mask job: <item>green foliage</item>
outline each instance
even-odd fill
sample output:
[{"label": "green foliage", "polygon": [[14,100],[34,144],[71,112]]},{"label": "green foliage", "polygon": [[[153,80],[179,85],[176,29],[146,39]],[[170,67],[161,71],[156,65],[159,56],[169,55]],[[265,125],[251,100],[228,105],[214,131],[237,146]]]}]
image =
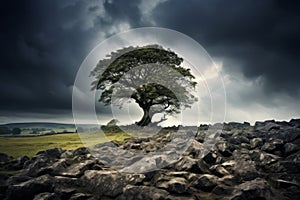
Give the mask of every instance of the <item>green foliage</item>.
[{"label": "green foliage", "polygon": [[119,133],[123,133],[122,129],[119,128],[119,126],[117,126],[118,121],[119,122],[117,119],[113,119],[109,121],[106,126],[101,126],[102,131],[106,134],[112,134],[116,133],[117,134]]},{"label": "green foliage", "polygon": [[[191,74],[190,70],[181,66],[183,59],[169,49],[167,50],[157,45],[150,45],[142,47],[130,47],[118,50],[108,55],[106,59],[100,60],[95,68],[90,74],[97,79],[92,83],[92,89],[103,90],[99,101],[107,105],[112,103],[121,107],[124,102],[128,97],[132,99],[144,110],[144,116],[138,124],[142,126],[149,124],[153,115],[157,113],[175,114],[179,112],[181,108],[189,107],[193,102],[198,101],[196,97],[191,94],[191,89],[195,88],[196,82],[192,81],[195,77]],[[141,70],[140,66],[145,66]],[[154,75],[159,73],[159,77]],[[148,80],[145,84],[144,80]],[[112,99],[113,95],[116,99]]]},{"label": "green foliage", "polygon": [[120,122],[116,119],[111,119],[113,120],[110,120],[107,124],[108,127],[116,126],[118,125],[116,124]]},{"label": "green foliage", "polygon": [[4,126],[0,126],[0,134],[10,134],[11,132],[11,131],[8,127]]},{"label": "green foliage", "polygon": [[19,128],[13,128],[12,133],[13,135],[17,135],[21,134],[21,129]]}]

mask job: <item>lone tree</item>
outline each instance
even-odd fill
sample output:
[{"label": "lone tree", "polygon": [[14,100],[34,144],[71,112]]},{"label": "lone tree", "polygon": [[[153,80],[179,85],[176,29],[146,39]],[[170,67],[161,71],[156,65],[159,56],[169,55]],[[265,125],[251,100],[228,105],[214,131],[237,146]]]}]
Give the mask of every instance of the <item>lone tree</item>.
[{"label": "lone tree", "polygon": [[21,134],[21,129],[19,128],[13,128],[12,131],[13,136],[14,135],[18,135]]},{"label": "lone tree", "polygon": [[191,74],[190,70],[181,66],[183,59],[173,52],[158,45],[148,45],[143,47],[128,47],[113,52],[104,59],[100,60],[97,65],[91,73],[96,79],[92,84],[92,89],[102,91],[99,101],[107,105],[113,104],[121,107],[125,101],[133,99],[143,110],[144,113],[142,119],[135,124],[141,126],[145,126],[149,124],[154,114],[160,113],[169,114],[174,114],[179,113],[181,108],[189,107],[194,102],[198,99],[191,93],[197,84],[193,80],[195,77]]}]

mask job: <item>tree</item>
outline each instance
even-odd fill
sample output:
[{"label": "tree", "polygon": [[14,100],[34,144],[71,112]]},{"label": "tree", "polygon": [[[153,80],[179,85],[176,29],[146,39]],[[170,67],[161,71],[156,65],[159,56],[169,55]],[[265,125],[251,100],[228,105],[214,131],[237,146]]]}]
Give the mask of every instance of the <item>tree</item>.
[{"label": "tree", "polygon": [[116,119],[113,119],[109,121],[106,126],[109,127],[117,126],[117,122],[118,123],[120,122]]},{"label": "tree", "polygon": [[119,133],[123,132],[121,128],[118,128],[120,127],[116,124],[120,122],[116,119],[111,119],[113,120],[110,120],[107,124],[100,127],[103,132],[106,133]]},{"label": "tree", "polygon": [[97,65],[91,73],[96,79],[92,84],[92,89],[102,90],[101,96],[99,101],[107,105],[114,104],[122,107],[125,100],[133,99],[143,110],[143,118],[136,124],[140,126],[145,126],[150,123],[153,116],[158,113],[171,114],[179,113],[180,109],[188,107],[198,99],[192,94],[192,90],[195,88],[196,84],[193,80],[195,77],[191,74],[190,69],[185,68],[181,65],[183,61],[177,54],[158,45],[149,45],[142,47],[128,47],[113,52],[104,59],[100,60]]},{"label": "tree", "polygon": [[19,135],[21,133],[21,129],[19,128],[13,128],[12,130],[12,134],[15,135]]},{"label": "tree", "polygon": [[10,134],[11,133],[11,129],[7,128],[9,127],[4,126],[0,126],[0,134]]}]

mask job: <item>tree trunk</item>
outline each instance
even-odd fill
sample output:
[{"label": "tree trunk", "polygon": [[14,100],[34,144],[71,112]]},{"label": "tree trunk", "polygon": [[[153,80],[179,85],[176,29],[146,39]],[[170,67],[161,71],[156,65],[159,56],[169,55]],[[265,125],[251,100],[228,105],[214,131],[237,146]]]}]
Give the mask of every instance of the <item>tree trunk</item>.
[{"label": "tree trunk", "polygon": [[142,118],[139,122],[135,123],[139,126],[147,126],[150,122],[151,124],[151,120],[150,111],[149,113],[150,108],[143,108],[143,111],[144,113]]}]

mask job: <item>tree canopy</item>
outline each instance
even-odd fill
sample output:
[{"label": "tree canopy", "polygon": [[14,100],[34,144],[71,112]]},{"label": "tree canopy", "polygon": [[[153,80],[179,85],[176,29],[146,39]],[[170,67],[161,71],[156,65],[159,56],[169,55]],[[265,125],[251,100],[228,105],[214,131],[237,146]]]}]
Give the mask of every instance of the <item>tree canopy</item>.
[{"label": "tree canopy", "polygon": [[191,74],[190,70],[181,66],[183,61],[178,55],[169,49],[165,49],[158,45],[149,45],[142,47],[129,47],[117,50],[116,52],[111,52],[106,58],[99,61],[97,65],[90,74],[96,78],[92,85],[92,89],[101,90],[102,92],[99,101],[107,105],[113,104],[122,106],[125,100],[133,99],[143,110],[144,114],[141,120],[136,125],[145,126],[149,124],[154,114],[159,113],[170,114],[174,114],[179,112],[181,108],[187,108],[198,99],[191,93],[197,84],[192,80],[196,78]]},{"label": "tree canopy", "polygon": [[13,128],[12,130],[12,134],[15,135],[19,135],[21,133],[21,129],[19,128]]}]

